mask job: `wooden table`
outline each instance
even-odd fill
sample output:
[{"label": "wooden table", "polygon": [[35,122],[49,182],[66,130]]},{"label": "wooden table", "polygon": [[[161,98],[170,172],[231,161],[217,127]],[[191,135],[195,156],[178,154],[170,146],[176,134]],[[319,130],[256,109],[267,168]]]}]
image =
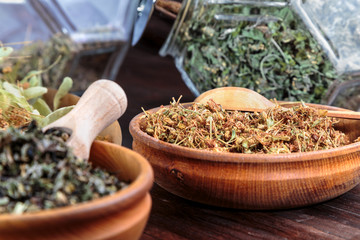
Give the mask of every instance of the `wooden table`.
[{"label": "wooden table", "polygon": [[[317,205],[297,209],[273,211],[249,211],[212,207],[185,200],[169,193],[155,184],[151,191],[153,205],[150,217],[141,240],[162,239],[166,240],[179,239],[224,239],[228,240],[237,239],[340,239],[360,239],[360,185],[338,198]],[[169,104],[172,97],[177,98],[183,94],[183,102],[194,100],[194,97],[186,87],[174,65],[173,59],[169,57],[163,58],[158,55],[158,51],[167,35],[172,23],[164,21],[155,15],[152,19],[143,38],[139,44],[130,50],[121,68],[117,81],[124,89],[127,94],[129,103],[126,113],[120,120],[123,132],[124,146],[131,148],[132,139],[128,131],[129,121],[137,114],[141,112],[141,107],[147,109]]]},{"label": "wooden table", "polygon": [[213,207],[200,204],[185,200],[169,193],[158,186],[154,185],[151,194],[153,201],[153,205],[149,221],[141,239],[145,240],[158,239],[168,240],[173,239],[222,239],[226,240],[235,239],[326,239],[332,240],[341,239],[360,239],[360,185],[349,192],[333,200],[313,206],[296,209],[272,211],[250,211]]}]

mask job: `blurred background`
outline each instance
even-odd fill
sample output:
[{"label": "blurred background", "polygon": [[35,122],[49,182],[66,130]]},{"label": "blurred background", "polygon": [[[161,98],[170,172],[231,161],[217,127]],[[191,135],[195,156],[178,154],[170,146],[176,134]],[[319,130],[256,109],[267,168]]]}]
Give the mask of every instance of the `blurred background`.
[{"label": "blurred background", "polygon": [[131,119],[136,115],[142,112],[141,107],[148,109],[157,107],[169,104],[172,98],[178,98],[183,95],[182,102],[188,102],[193,101],[195,97],[185,84],[175,66],[173,58],[169,56],[163,57],[159,56],[159,51],[165,40],[173,24],[173,20],[168,18],[161,12],[155,11],[145,31],[143,36],[137,45],[130,49],[118,74],[116,80],[124,89],[128,97],[128,109],[119,121],[123,132],[123,145],[130,147],[132,140],[127,127]]}]

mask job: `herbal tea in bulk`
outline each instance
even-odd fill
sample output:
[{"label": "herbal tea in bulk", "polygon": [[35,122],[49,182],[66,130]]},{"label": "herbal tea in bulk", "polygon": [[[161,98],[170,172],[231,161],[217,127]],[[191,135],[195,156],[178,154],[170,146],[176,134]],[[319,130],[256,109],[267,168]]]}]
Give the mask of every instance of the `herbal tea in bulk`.
[{"label": "herbal tea in bulk", "polygon": [[189,88],[197,95],[208,90],[219,87],[234,86],[248,88],[256,91],[270,99],[275,98],[288,101],[301,101],[316,103],[324,102],[329,89],[333,84],[343,81],[320,45],[310,32],[307,27],[293,9],[289,1],[231,1],[183,0],[183,7],[167,40],[159,53],[164,56],[168,54],[175,57],[176,65]]},{"label": "herbal tea in bulk", "polygon": [[326,111],[316,109],[309,107],[304,104],[291,108],[284,108],[278,105],[268,109],[260,113],[254,113],[234,111],[226,111],[218,104],[211,100],[206,104],[193,103],[188,107],[184,107],[180,102],[180,97],[178,101],[173,100],[168,107],[162,106],[157,112],[151,113],[144,111],[145,113],[141,120],[140,127],[142,131],[157,139],[170,143],[191,148],[202,149],[220,152],[253,153],[266,153],[264,154],[282,153],[307,152],[333,148],[345,145],[350,143],[348,137],[343,133],[334,129],[335,119],[326,116]]},{"label": "herbal tea in bulk", "polygon": [[[0,41],[0,107],[1,111],[0,122],[0,128],[4,129],[10,126],[19,127],[28,124],[32,120],[36,120],[40,126],[45,126],[66,114],[74,107],[72,106],[63,107],[59,108],[61,98],[65,96],[70,90],[72,88],[73,82],[71,78],[65,77],[58,88],[53,100],[53,106],[50,106],[44,101],[43,96],[48,92],[47,88],[43,86],[43,74],[47,72],[59,63],[60,57],[44,69],[30,70],[27,67],[21,66],[21,60],[25,57],[21,56],[12,56],[13,48],[8,46],[3,46]],[[19,73],[20,69],[22,70],[27,69],[25,74],[22,77]],[[7,63],[7,59],[16,60],[12,65]]]},{"label": "herbal tea in bulk", "polygon": [[26,109],[13,106],[7,108],[6,109],[0,108],[0,130],[2,130],[6,129],[10,126],[17,127],[21,127],[26,125],[30,123],[31,121],[31,117],[30,113]]},{"label": "herbal tea in bulk", "polygon": [[75,157],[72,152],[65,144],[65,142],[69,135],[61,130],[49,130],[44,134],[33,121],[27,128],[22,130],[11,127],[4,131],[0,131],[0,213],[12,213],[16,214],[60,207],[88,201],[107,195],[112,194],[121,189],[126,187],[127,183],[121,181],[113,174],[92,166],[90,162]]}]

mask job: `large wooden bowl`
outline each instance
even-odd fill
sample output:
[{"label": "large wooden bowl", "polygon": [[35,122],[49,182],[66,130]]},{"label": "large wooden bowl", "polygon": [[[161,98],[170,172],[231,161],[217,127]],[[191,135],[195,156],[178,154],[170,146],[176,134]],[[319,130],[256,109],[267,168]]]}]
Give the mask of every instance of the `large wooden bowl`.
[{"label": "large wooden bowl", "polygon": [[[357,185],[360,180],[360,143],[353,143],[346,146],[333,149],[303,153],[281,154],[256,154],[222,153],[186,148],[158,140],[144,133],[138,125],[143,113],[133,117],[129,127],[133,140],[133,149],[145,157],[152,165],[155,175],[155,181],[159,186],[176,195],[194,201],[217,206],[244,209],[279,209],[292,208],[314,204],[334,198],[348,191]],[[336,126],[345,132],[353,140],[360,135],[360,122],[356,120],[343,120]],[[332,108],[326,106],[312,105],[319,108]],[[155,108],[148,111],[153,112],[159,109]]]},{"label": "large wooden bowl", "polygon": [[68,240],[77,239],[124,239],[128,240],[135,239],[139,239],[147,222],[151,207],[151,199],[149,191],[153,183],[153,173],[150,164],[139,154],[131,150],[112,143],[100,141],[95,141],[92,147],[90,155],[90,160],[93,164],[117,173],[119,179],[132,182],[128,187],[111,195],[88,202],[66,207],[40,211],[36,213],[28,213],[21,215],[16,215],[4,214],[0,215],[0,239],[64,239]]},{"label": "large wooden bowl", "polygon": [[[99,134],[112,142],[99,141],[95,141],[92,146],[89,160],[95,165],[116,173],[120,180],[132,182],[127,188],[119,191],[116,194],[85,203],[81,203],[74,206],[65,207],[56,209],[18,215],[0,214],[0,239],[84,239],[139,239],[147,222],[151,207],[151,199],[149,191],[153,183],[153,171],[147,160],[145,160],[142,156],[131,150],[120,146],[122,141],[121,129],[119,123],[116,121]],[[61,101],[60,107],[72,105],[78,103],[79,97],[68,93]],[[57,90],[49,89],[48,93],[44,97],[45,101],[52,107],[54,96]]]}]

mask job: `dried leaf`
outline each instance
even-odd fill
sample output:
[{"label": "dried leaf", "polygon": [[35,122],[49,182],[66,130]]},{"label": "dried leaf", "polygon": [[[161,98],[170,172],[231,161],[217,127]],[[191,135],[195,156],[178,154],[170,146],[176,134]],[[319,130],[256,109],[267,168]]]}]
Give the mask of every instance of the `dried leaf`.
[{"label": "dried leaf", "polygon": [[42,98],[38,98],[34,104],[33,103],[33,107],[43,116],[46,116],[52,113],[52,111],[48,105]]},{"label": "dried leaf", "polygon": [[44,87],[38,86],[33,86],[35,87],[30,87],[24,90],[23,91],[24,97],[28,100],[35,98],[41,97],[42,96],[48,92],[48,89]]},{"label": "dried leaf", "polygon": [[60,118],[69,112],[75,107],[73,106],[66,106],[68,107],[63,107],[56,110],[52,112],[43,118],[39,119],[38,120],[38,124],[43,127],[48,125],[56,120]]},{"label": "dried leaf", "polygon": [[[344,81],[346,77],[340,77],[333,65],[329,60],[325,53],[298,16],[292,11],[291,7],[278,8],[274,7],[261,7],[233,3],[235,4],[211,4],[200,6],[194,10],[191,16],[182,23],[176,42],[179,52],[185,52],[181,59],[184,73],[194,85],[195,89],[199,93],[218,87],[229,86],[237,86],[252,89],[260,93],[269,99],[275,98],[279,100],[296,101],[304,100],[306,102],[320,103],[324,101],[328,90],[335,80],[339,82]],[[221,15],[233,16],[232,20],[216,20]],[[236,16],[241,16],[243,20],[237,20]]]},{"label": "dried leaf", "polygon": [[54,98],[54,110],[57,110],[60,104],[60,102],[61,98],[65,96],[65,95],[69,93],[70,89],[72,88],[73,82],[71,78],[67,77],[66,76],[63,80],[63,81],[58,89],[58,90]]},{"label": "dried leaf", "polygon": [[14,50],[12,47],[0,47],[0,61],[4,58],[10,56],[11,54]]}]

